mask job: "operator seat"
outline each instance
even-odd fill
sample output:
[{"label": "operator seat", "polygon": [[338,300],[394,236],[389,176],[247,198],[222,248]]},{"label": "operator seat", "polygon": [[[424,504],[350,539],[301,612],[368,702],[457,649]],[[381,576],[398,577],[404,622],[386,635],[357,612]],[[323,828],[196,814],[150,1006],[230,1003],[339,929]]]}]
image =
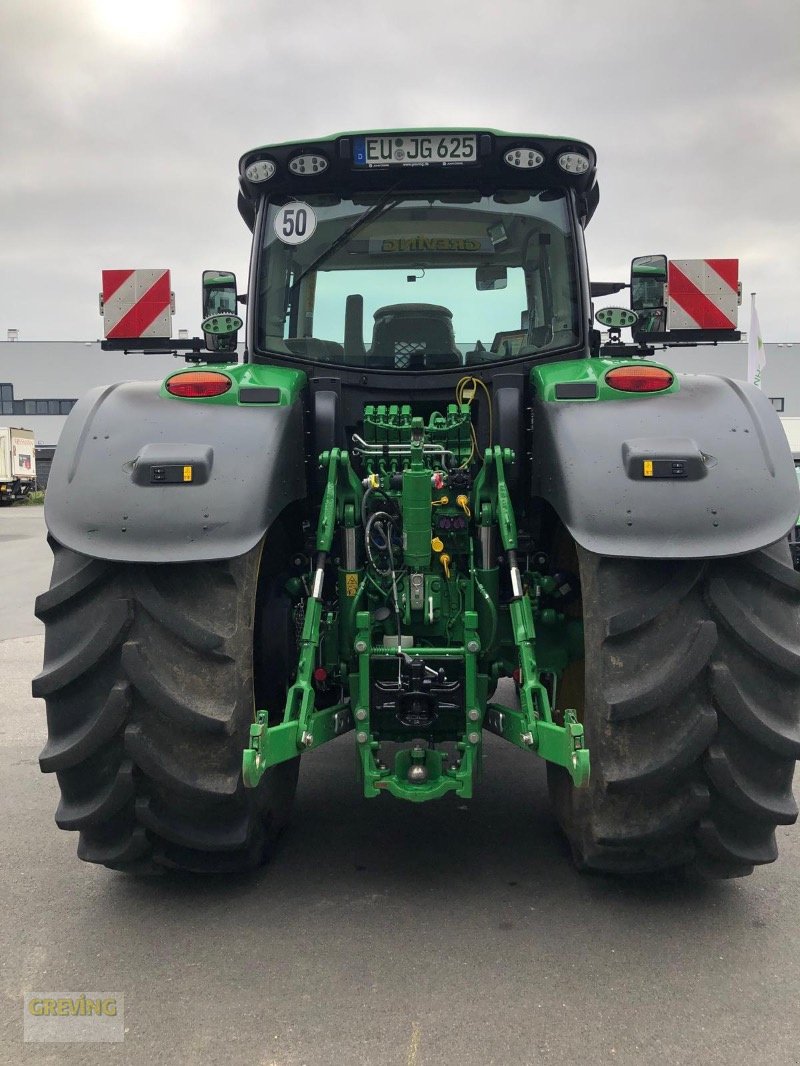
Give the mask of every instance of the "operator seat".
[{"label": "operator seat", "polygon": [[456,368],[462,366],[462,356],[455,342],[451,311],[444,306],[418,303],[405,303],[385,306],[375,311],[372,344],[366,360],[369,366],[392,369],[439,369]]}]

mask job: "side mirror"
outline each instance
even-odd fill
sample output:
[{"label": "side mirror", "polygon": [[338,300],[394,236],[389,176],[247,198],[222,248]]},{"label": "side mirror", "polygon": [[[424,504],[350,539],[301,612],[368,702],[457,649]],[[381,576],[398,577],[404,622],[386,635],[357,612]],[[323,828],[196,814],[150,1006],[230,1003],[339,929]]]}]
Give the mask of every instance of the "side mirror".
[{"label": "side mirror", "polygon": [[477,291],[490,291],[503,289],[507,287],[507,267],[486,266],[476,267],[476,287]]},{"label": "side mirror", "polygon": [[238,330],[242,328],[244,322],[237,312],[237,287],[235,275],[230,272],[214,270],[204,270],[202,277],[202,302],[203,318],[202,327],[207,349],[212,352],[233,353],[235,359]]},{"label": "side mirror", "polygon": [[222,313],[229,313],[236,314],[237,308],[237,287],[235,275],[230,272],[211,270],[204,270],[202,277],[202,306],[203,318]]},{"label": "side mirror", "polygon": [[634,340],[645,339],[649,333],[666,333],[667,302],[666,298],[668,274],[667,257],[663,255],[638,256],[632,260],[630,282],[631,296],[630,300],[631,310],[637,313],[638,320],[633,331]]}]

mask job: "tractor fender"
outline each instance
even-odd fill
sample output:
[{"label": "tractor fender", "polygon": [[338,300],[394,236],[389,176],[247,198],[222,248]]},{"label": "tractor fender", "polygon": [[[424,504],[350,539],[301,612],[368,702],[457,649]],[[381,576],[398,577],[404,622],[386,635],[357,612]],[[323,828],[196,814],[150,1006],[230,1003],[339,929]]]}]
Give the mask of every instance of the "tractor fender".
[{"label": "tractor fender", "polygon": [[159,382],[128,382],[94,389],[76,404],[69,416],[56,449],[46,493],[45,518],[49,533],[63,546],[92,557],[137,563],[182,562],[233,558],[250,550],[289,503],[306,497],[303,409],[300,401],[266,406],[215,405],[163,397]]},{"label": "tractor fender", "polygon": [[676,392],[592,401],[545,401],[535,396],[533,408],[533,494],[549,501],[577,543],[591,552],[612,557],[680,559],[731,556],[757,550],[786,536],[800,512],[800,494],[787,438],[769,399],[755,386],[727,378],[707,375],[678,375],[680,387]]}]

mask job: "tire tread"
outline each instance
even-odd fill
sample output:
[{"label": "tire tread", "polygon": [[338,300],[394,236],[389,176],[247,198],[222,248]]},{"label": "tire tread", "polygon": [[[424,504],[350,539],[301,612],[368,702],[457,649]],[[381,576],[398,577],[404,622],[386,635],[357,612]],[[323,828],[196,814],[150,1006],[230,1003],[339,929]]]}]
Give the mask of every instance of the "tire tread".
[{"label": "tire tread", "polygon": [[44,667],[33,683],[33,694],[47,700],[48,738],[39,760],[43,772],[56,772],[62,793],[55,820],[62,829],[79,832],[78,855],[82,860],[133,873],[158,872],[166,868],[211,873],[252,869],[266,859],[292,804],[299,759],[270,769],[256,790],[245,790],[241,778],[241,756],[253,717],[253,628],[262,544],[237,559],[203,564],[114,564],[78,555],[51,539],[54,561],[52,588],[38,598],[37,611],[45,623]]},{"label": "tire tread", "polygon": [[626,874],[686,867],[708,877],[739,877],[777,858],[775,826],[793,824],[799,813],[790,787],[796,758],[800,755],[800,581],[792,566],[787,543],[781,542],[741,558],[679,563],[602,558],[580,549],[587,661],[584,724],[594,772],[588,789],[579,793],[557,767],[548,771],[556,813],[582,868]]}]

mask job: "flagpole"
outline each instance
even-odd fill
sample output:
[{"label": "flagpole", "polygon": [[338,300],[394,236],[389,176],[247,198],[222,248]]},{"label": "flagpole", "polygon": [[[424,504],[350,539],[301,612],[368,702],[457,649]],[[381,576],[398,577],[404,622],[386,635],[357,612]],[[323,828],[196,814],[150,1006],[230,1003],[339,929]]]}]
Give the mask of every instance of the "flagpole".
[{"label": "flagpole", "polygon": [[751,313],[748,340],[747,381],[759,388],[762,388],[762,376],[765,363],[765,352],[755,300],[757,293],[751,291]]}]

